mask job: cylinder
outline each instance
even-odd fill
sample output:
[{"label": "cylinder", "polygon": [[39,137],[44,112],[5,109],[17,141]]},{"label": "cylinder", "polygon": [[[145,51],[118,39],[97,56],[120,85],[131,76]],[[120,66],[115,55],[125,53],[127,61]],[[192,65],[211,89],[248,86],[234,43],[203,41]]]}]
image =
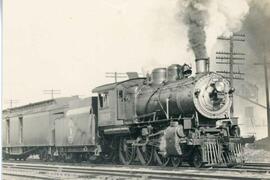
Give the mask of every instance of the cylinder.
[{"label": "cylinder", "polygon": [[196,71],[197,75],[199,73],[205,73],[209,71],[209,58],[199,58],[201,59],[197,59],[195,60],[196,64]]},{"label": "cylinder", "polygon": [[165,140],[166,144],[165,151],[167,156],[177,156],[182,155],[182,150],[180,146],[180,138],[177,133],[185,135],[184,134],[182,125],[177,125],[173,127],[171,126],[170,126],[165,129]]}]

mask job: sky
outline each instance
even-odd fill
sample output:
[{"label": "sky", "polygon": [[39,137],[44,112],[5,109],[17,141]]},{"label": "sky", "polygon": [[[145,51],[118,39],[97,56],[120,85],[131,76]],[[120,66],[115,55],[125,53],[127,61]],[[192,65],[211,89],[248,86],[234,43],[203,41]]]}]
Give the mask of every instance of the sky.
[{"label": "sky", "polygon": [[[157,67],[166,67],[173,63],[182,64],[186,63],[191,65],[195,72],[194,55],[188,44],[187,27],[179,19],[179,0],[149,0],[145,1],[131,0],[3,0],[3,88],[2,96],[4,108],[10,107],[9,100],[15,100],[13,107],[48,99],[50,95],[44,94],[44,90],[54,89],[62,92],[54,97],[62,97],[76,95],[87,97],[92,95],[91,90],[100,85],[113,82],[113,78],[106,78],[106,72],[115,72],[124,73],[130,71],[134,71],[144,74]],[[261,61],[262,57],[261,45],[264,40],[270,42],[270,5],[269,0],[247,0],[250,6],[248,14],[241,30],[246,36],[246,43],[236,43],[235,47],[237,51],[246,53],[246,65],[239,69],[246,73],[245,79],[259,87],[259,103],[265,104],[264,76],[262,67],[254,66],[254,62]],[[227,42],[217,42],[212,49],[208,49],[210,60],[210,70],[214,71],[227,69],[215,64],[215,51],[229,51]],[[260,113],[262,117],[258,121],[265,124],[265,115]]]},{"label": "sky", "polygon": [[179,25],[177,18],[177,0],[166,1],[160,0],[149,0],[144,2],[128,0],[15,0],[5,0],[3,5],[3,93],[4,107],[8,107],[10,99],[17,100],[16,106],[46,99],[51,96],[43,94],[43,90],[52,89],[61,90],[61,96],[81,95],[86,97],[91,95],[91,89],[102,84],[114,81],[105,77],[105,72],[121,72],[136,71],[142,73],[150,72],[153,67],[165,67],[173,63],[193,63],[193,54],[187,47],[186,28]]}]

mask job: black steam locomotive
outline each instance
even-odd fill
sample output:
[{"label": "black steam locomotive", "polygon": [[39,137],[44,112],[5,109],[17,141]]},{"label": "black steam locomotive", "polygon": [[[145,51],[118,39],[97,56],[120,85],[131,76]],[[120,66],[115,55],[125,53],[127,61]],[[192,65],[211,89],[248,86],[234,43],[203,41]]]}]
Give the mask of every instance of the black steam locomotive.
[{"label": "black steam locomotive", "polygon": [[84,99],[76,97],[55,99],[27,105],[3,111],[3,158],[25,159],[31,155],[37,155],[44,160],[85,161],[93,161],[104,160],[129,164],[139,162],[144,165],[155,164],[165,166],[170,163],[177,168],[182,162],[188,162],[191,166],[199,167],[206,165],[225,165],[230,166],[244,163],[242,144],[243,140],[240,136],[240,130],[237,124],[237,118],[233,118],[230,113],[234,89],[230,87],[230,83],[220,75],[208,71],[208,59],[197,59],[196,64],[197,75],[191,77],[191,68],[185,64],[181,66],[176,64],[172,65],[167,68],[158,68],[153,70],[151,75],[140,79],[136,73],[128,73],[129,80],[104,85],[93,89],[93,93],[97,93],[97,96]]}]

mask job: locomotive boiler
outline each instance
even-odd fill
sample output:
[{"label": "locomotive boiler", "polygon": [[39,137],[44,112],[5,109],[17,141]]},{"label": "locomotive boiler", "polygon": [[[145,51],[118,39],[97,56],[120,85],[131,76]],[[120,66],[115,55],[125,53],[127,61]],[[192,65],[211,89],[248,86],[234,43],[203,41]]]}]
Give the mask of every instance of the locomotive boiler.
[{"label": "locomotive boiler", "polygon": [[[187,78],[190,72],[190,68],[186,65],[182,67],[179,65],[171,65],[166,72],[166,68],[160,68],[153,70],[151,85],[140,87],[138,94],[136,97],[136,111],[137,115],[141,115],[154,112],[159,111],[159,115],[166,117],[177,117],[180,115],[185,116],[189,116],[193,115],[195,111],[206,118],[215,119],[221,119],[230,117],[231,96],[234,90],[230,86],[229,82],[220,75],[215,73],[199,74],[196,76],[191,78]],[[168,81],[167,78],[167,72],[168,74]]]}]

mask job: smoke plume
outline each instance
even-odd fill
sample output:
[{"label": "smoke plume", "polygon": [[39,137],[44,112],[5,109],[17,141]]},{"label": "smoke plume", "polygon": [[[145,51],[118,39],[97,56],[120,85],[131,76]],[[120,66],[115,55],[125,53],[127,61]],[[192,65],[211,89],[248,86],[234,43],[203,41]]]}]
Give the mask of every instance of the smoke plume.
[{"label": "smoke plume", "polygon": [[241,30],[242,23],[249,10],[249,8],[247,0],[180,0],[180,16],[185,25],[187,26],[188,30],[189,45],[193,51],[196,58],[205,58],[207,57],[216,41],[216,38],[221,35],[229,35],[233,32]]},{"label": "smoke plume", "polygon": [[[246,33],[246,41],[248,48],[244,70],[245,75],[245,79],[249,81],[250,83],[255,84],[259,87],[259,103],[265,104],[266,97],[264,87],[265,89],[265,82],[264,75],[263,66],[254,65],[254,63],[263,63],[265,58],[268,64],[270,61],[270,0],[253,0],[249,2],[250,10],[243,25],[242,31]],[[265,113],[262,118],[260,119],[265,119]],[[270,74],[268,72],[268,78],[270,78]]]},{"label": "smoke plume", "polygon": [[267,56],[269,63],[270,61],[270,35],[269,37],[270,31],[270,1],[268,0],[253,0],[249,3],[250,5],[250,13],[249,13],[243,26],[243,30],[247,32],[248,37],[248,41],[247,41],[251,49],[252,49],[256,59],[256,61],[262,61],[264,55]]}]

